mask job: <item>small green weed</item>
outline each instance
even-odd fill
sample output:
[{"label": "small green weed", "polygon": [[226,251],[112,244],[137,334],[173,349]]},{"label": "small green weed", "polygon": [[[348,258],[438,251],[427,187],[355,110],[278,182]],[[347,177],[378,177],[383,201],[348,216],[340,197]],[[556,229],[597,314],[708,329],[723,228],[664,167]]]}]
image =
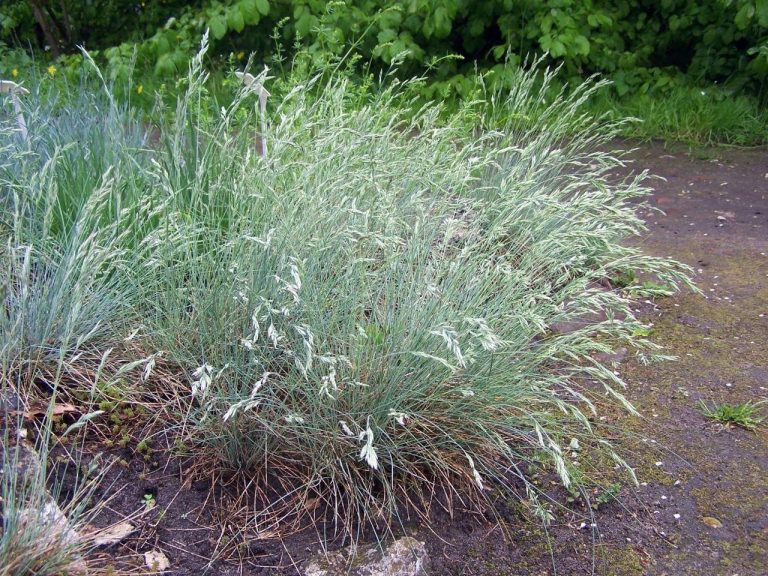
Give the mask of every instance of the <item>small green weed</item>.
[{"label": "small green weed", "polygon": [[650,336],[652,332],[652,328],[649,326],[642,326],[637,328],[632,331],[632,336],[637,337],[644,338]]},{"label": "small green weed", "polygon": [[602,488],[592,502],[591,505],[593,509],[597,509],[601,506],[605,505],[616,499],[621,488],[620,483],[612,482]]},{"label": "small green weed", "polygon": [[755,430],[766,418],[759,415],[759,410],[764,401],[754,403],[750,401],[739,404],[714,404],[711,408],[702,401],[701,406],[702,412],[706,417],[728,426],[739,426],[748,430]]},{"label": "small green weed", "polygon": [[143,503],[146,509],[153,509],[156,505],[156,499],[154,493],[150,492],[146,492],[143,496]]},{"label": "small green weed", "polygon": [[674,293],[675,289],[674,286],[650,281],[645,281],[641,283],[635,283],[626,287],[626,293],[633,298],[648,297],[652,298],[668,296]]},{"label": "small green weed", "polygon": [[626,288],[632,285],[636,282],[636,272],[632,269],[626,269],[617,272],[616,275],[611,278],[610,281],[613,286],[620,288]]}]

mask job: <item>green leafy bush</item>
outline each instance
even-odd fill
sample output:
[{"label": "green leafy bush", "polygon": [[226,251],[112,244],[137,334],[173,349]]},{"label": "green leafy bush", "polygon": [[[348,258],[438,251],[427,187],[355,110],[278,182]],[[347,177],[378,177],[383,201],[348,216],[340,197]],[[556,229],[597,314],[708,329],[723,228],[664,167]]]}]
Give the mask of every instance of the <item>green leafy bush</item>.
[{"label": "green leafy bush", "polygon": [[[278,26],[282,42],[292,44],[297,37],[310,52],[343,53],[351,43],[365,58],[385,67],[405,53],[405,65],[399,65],[403,75],[423,72],[424,67],[433,65],[433,75],[439,86],[434,95],[447,91],[466,97],[463,88],[472,77],[471,64],[477,61],[485,71],[503,63],[510,52],[517,58],[546,54],[545,64],[562,63],[569,78],[599,73],[611,78],[619,95],[629,92],[663,91],[684,76],[695,83],[717,82],[761,92],[768,67],[768,0],[719,0],[705,3],[686,0],[615,0],[599,3],[589,0],[526,0],[522,2],[495,0],[479,4],[465,0],[414,0],[396,5],[380,0],[294,0],[278,3],[267,0],[226,0],[142,2],[41,2],[42,10],[37,16],[26,1],[16,0],[0,8],[0,41],[29,42],[42,48],[45,43],[56,56],[84,44],[91,52],[102,51],[114,77],[126,74],[135,56],[141,68],[153,68],[156,73],[167,76],[184,70],[201,34],[209,28],[216,53],[244,56],[253,51],[263,59],[274,50],[272,31]],[[38,30],[50,29],[49,35],[36,36]],[[465,62],[445,56],[458,53]]]}]

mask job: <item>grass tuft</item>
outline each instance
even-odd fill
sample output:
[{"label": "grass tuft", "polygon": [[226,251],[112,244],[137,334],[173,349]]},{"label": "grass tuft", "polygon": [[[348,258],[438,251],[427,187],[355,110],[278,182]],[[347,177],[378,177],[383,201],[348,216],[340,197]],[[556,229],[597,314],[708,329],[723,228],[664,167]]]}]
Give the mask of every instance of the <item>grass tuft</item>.
[{"label": "grass tuft", "polygon": [[738,426],[750,430],[756,429],[766,418],[759,415],[759,411],[764,401],[758,402],[749,401],[739,404],[715,404],[711,407],[701,401],[701,409],[704,416],[727,426]]},{"label": "grass tuft", "polygon": [[680,85],[669,88],[668,94],[642,94],[627,95],[618,99],[605,93],[597,95],[590,103],[590,108],[595,114],[606,113],[616,118],[634,117],[637,121],[625,125],[621,132],[622,137],[644,140],[659,139],[669,142],[680,142],[696,146],[726,145],[731,146],[761,146],[768,143],[768,111],[758,103],[757,99],[716,86],[705,88]]},{"label": "grass tuft", "polygon": [[23,420],[22,416],[9,409],[9,400],[13,395],[5,388],[0,394],[3,405],[0,421],[2,426],[3,442],[0,452],[2,471],[0,478],[0,512],[3,516],[0,531],[0,576],[24,576],[30,574],[53,576],[64,574],[77,575],[88,573],[86,557],[94,547],[92,537],[87,534],[88,526],[105,504],[93,501],[94,493],[103,476],[103,471],[96,471],[90,476],[82,474],[79,467],[79,458],[70,454],[66,464],[55,469],[49,465],[53,401],[46,415],[38,425],[31,425]]}]

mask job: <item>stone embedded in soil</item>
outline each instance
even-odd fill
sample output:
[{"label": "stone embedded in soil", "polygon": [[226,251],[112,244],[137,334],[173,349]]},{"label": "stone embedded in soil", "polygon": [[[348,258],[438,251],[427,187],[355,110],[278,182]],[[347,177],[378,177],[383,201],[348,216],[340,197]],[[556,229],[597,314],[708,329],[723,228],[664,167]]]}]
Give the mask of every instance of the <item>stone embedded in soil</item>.
[{"label": "stone embedded in soil", "polygon": [[341,551],[318,556],[309,560],[305,565],[303,571],[304,576],[334,576],[338,574],[348,574],[352,576],[420,576],[426,574],[428,559],[425,544],[411,537],[404,537],[395,541],[382,552],[376,544],[358,547],[351,547]]},{"label": "stone embedded in soil", "polygon": [[162,572],[168,570],[170,567],[170,562],[167,557],[163,552],[156,550],[152,550],[144,553],[145,566],[154,572]]},{"label": "stone embedded in soil", "polygon": [[609,353],[600,353],[595,355],[595,359],[604,364],[619,364],[623,362],[627,357],[628,353],[628,349],[625,347],[621,347],[613,352]]},{"label": "stone embedded in soil", "polygon": [[[34,531],[40,538],[61,543],[62,547],[77,548],[81,535],[74,529],[54,498],[48,493],[44,491],[34,495],[30,502],[18,512],[16,519],[16,528],[21,531]],[[17,452],[14,464],[17,468],[17,478],[23,478],[27,481],[42,474],[40,457],[32,444],[23,439],[18,441],[16,448]],[[66,572],[73,575],[87,575],[87,567],[83,559],[75,552]],[[23,494],[26,489],[19,485]],[[30,487],[35,490],[35,485]]]}]

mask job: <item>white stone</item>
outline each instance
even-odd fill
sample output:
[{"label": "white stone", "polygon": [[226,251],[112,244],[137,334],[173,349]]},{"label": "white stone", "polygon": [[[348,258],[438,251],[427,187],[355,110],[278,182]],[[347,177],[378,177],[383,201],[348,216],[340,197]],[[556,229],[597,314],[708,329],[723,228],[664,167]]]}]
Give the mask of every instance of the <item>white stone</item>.
[{"label": "white stone", "polygon": [[428,559],[425,544],[411,537],[404,537],[395,541],[386,548],[383,553],[376,544],[349,548],[341,551],[318,556],[309,560],[305,565],[303,572],[304,576],[334,576],[340,574],[347,574],[351,576],[421,576],[426,574],[427,563]]}]

